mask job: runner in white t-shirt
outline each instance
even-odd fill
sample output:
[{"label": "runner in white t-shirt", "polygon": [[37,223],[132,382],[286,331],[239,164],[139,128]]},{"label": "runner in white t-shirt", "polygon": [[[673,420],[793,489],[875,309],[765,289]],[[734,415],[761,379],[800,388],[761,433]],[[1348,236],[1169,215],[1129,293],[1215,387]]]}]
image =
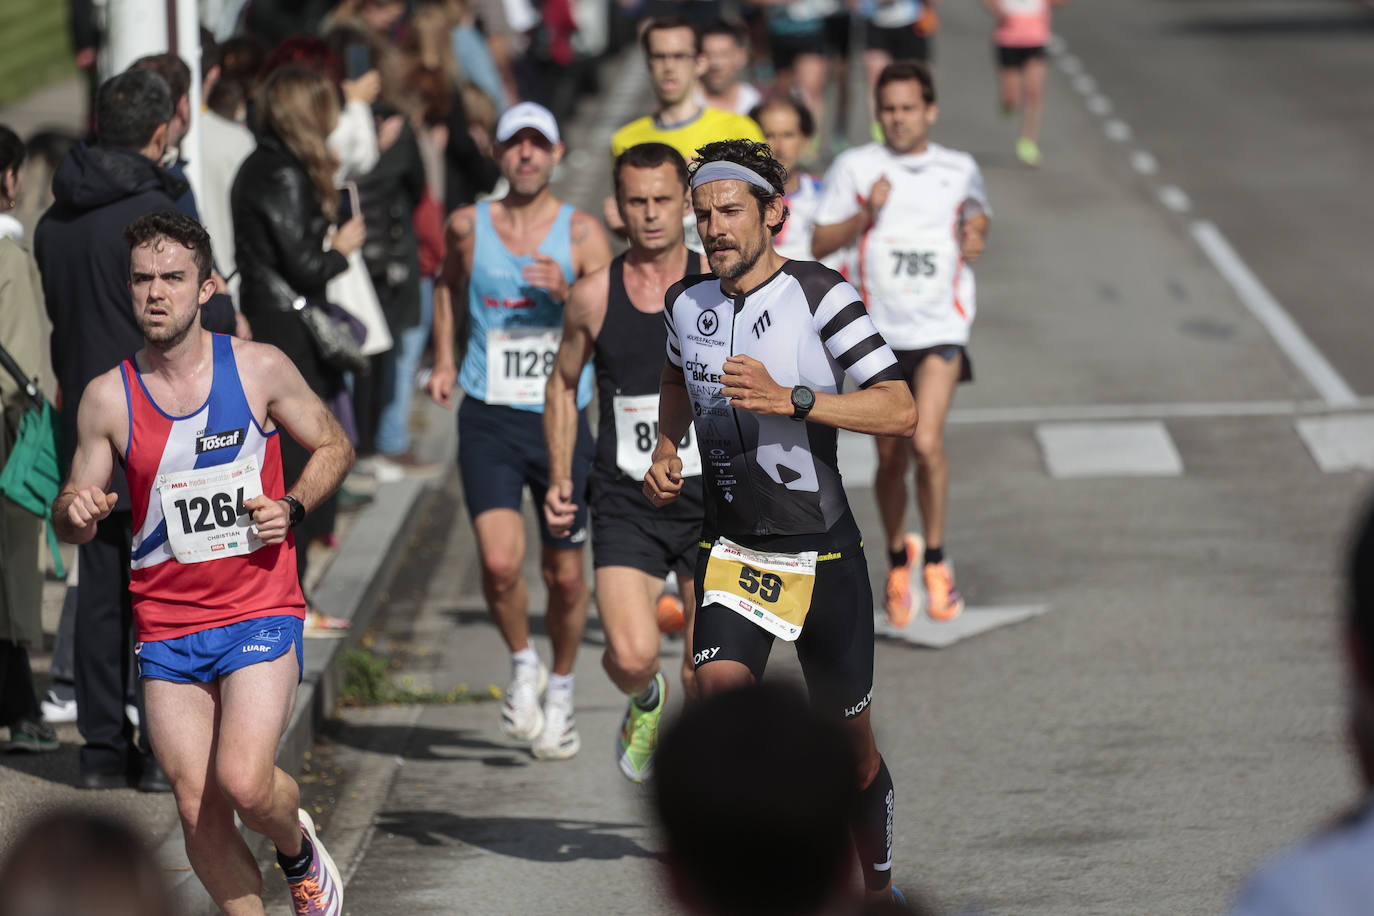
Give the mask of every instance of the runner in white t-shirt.
[{"label": "runner in white t-shirt", "polygon": [[[879,332],[891,344],[916,398],[919,418],[914,440],[877,439],[879,465],[875,485],[893,567],[888,582],[887,613],[896,626],[908,623],[914,606],[909,567],[921,552],[929,616],[936,621],[952,620],[964,607],[943,550],[948,478],[942,431],[957,383],[973,378],[966,347],[975,310],[973,263],[983,252],[990,214],[980,171],[971,156],[929,142],[928,133],[938,114],[930,71],[917,62],[897,62],[886,68],[875,83],[876,108],[886,141],[849,149],[836,158],[825,179],[813,230],[812,253],[819,258],[850,248],[851,274]],[[926,542],[904,532],[908,456],[915,446],[917,496]]]},{"label": "runner in white t-shirt", "polygon": [[[759,125],[775,159],[786,169],[785,200],[791,214],[773,240],[775,250],[785,257],[795,260],[815,260],[811,252],[812,227],[821,197],[821,183],[818,177],[800,170],[800,160],[815,135],[815,121],[810,111],[801,102],[790,96],[773,96],[752,110],[749,114]],[[844,273],[843,259],[838,253],[820,259],[823,264]]]}]

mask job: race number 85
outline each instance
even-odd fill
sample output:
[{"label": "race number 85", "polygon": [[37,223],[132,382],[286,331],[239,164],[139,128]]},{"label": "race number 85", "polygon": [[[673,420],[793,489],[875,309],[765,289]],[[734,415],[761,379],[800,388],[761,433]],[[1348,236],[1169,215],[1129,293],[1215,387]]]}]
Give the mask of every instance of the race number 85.
[{"label": "race number 85", "polygon": [[775,603],[780,596],[782,588],[782,579],[774,573],[764,572],[747,565],[742,565],[739,580],[739,586],[751,595],[756,594],[761,599],[769,603]]}]

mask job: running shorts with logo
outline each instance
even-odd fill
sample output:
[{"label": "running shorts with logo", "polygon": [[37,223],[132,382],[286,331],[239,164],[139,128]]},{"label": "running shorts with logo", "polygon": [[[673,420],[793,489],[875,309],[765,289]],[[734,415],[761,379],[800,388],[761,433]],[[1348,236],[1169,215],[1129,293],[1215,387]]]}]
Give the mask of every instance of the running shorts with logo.
[{"label": "running shorts with logo", "polygon": [[980,170],[970,155],[932,143],[922,153],[898,155],[883,144],[871,143],[841,152],[825,176],[814,222],[819,225],[835,225],[856,214],[880,177],[887,176],[892,189],[874,224],[864,232],[848,256],[851,274],[879,332],[895,350],[918,350],[944,344],[966,345],[976,310],[976,293],[973,270],[962,260],[959,235],[962,222],[978,215],[991,216]]},{"label": "running shorts with logo", "polygon": [[786,261],[777,273],[740,300],[723,293],[716,277],[690,276],[674,286],[667,295],[668,361],[682,371],[693,409],[695,432],[703,455],[706,490],[705,545],[698,556],[697,587],[701,602],[693,637],[695,667],[732,659],[761,674],[775,634],[795,641],[815,703],[840,715],[857,716],[871,699],[874,607],[859,531],[847,502],[837,458],[837,430],[825,425],[737,410],[721,392],[724,358],[734,354],[752,355],[784,388],[804,383],[817,392],[837,393],[846,380],[859,389],[902,378],[893,353],[875,328],[855,289],[836,272],[812,261]]},{"label": "running shorts with logo", "polygon": [[140,677],[183,683],[211,683],[242,668],[258,663],[273,661],[294,650],[298,666],[298,679],[303,677],[303,620],[293,616],[270,616],[251,619],[166,640],[139,642],[135,648]]},{"label": "running shorts with logo", "polygon": [[570,534],[563,538],[555,538],[549,530],[542,508],[549,484],[548,458],[542,415],[501,405],[491,405],[469,395],[461,403],[458,414],[459,440],[458,461],[467,509],[472,518],[492,509],[521,511],[523,494],[527,488],[534,503],[543,543],[550,547],[565,549],[583,546],[587,538],[587,483],[594,451],[594,443],[584,410],[579,412],[577,436],[572,463],[573,496],[577,509]]},{"label": "running shorts with logo", "polygon": [[[832,543],[849,542],[843,546],[818,554],[810,613],[794,645],[812,703],[821,711],[851,719],[865,710],[872,698],[874,671],[874,603],[868,569],[856,523],[850,518],[841,522],[826,540]],[[720,603],[707,603],[697,609],[693,630],[694,668],[726,659],[746,665],[757,680],[762,679],[775,637],[734,610]],[[705,580],[713,539],[708,537],[699,542],[695,570],[696,595],[705,595]]]}]

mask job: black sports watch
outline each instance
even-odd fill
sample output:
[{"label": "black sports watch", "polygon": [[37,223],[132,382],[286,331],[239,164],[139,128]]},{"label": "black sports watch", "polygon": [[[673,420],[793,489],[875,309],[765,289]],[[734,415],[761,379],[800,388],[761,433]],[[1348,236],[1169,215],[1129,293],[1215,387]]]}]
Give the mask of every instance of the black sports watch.
[{"label": "black sports watch", "polygon": [[815,395],[812,389],[803,385],[796,385],[791,392],[791,402],[793,407],[792,420],[803,421],[815,405]]},{"label": "black sports watch", "polygon": [[294,527],[304,520],[306,513],[305,507],[300,502],[290,495],[284,495],[281,500],[288,504],[289,510],[289,527]]}]

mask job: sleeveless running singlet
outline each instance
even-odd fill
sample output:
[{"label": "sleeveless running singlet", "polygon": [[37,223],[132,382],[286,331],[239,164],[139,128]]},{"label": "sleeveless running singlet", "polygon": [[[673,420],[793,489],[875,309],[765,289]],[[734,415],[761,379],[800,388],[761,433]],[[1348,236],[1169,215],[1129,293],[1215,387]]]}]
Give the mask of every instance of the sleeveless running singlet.
[{"label": "sleeveless running singlet", "polygon": [[[533,262],[533,256],[514,256],[503,243],[491,219],[489,202],[477,203],[472,277],[468,284],[469,333],[466,352],[460,372],[460,383],[467,394],[482,401],[542,414],[545,382],[551,373],[560,340],[564,305],[546,291],[529,285],[523,278],[522,269]],[[572,259],[570,227],[574,206],[563,204],[549,232],[537,250],[558,262],[569,285],[576,279]],[[592,370],[587,366],[579,380],[577,403],[580,410],[589,403],[593,392]]]},{"label": "sleeveless running singlet", "polygon": [[1000,18],[994,34],[994,43],[1003,47],[1042,47],[1049,44],[1051,37],[1051,11],[1050,0],[998,0],[997,4]]},{"label": "sleeveless running singlet", "polygon": [[[658,399],[667,335],[662,312],[646,313],[634,307],[624,285],[624,253],[612,260],[609,269],[609,291],[605,317],[593,347],[599,414],[594,473],[598,479],[641,486],[657,441]],[[700,518],[701,512],[700,460],[695,461],[695,473],[688,476],[682,497],[657,512],[670,516],[681,514]],[[688,276],[708,270],[701,256],[690,252],[686,272]],[[693,469],[683,446],[684,472]],[[690,447],[695,450],[695,436],[689,436]]]},{"label": "sleeveless running singlet", "polygon": [[251,530],[251,514],[240,504],[258,494],[280,499],[285,493],[278,434],[264,432],[250,408],[238,373],[231,336],[213,334],[213,379],[209,395],[202,407],[183,417],[168,416],[152,399],[132,358],[121,364],[130,422],[128,444],[124,460],[134,512],[130,585],[139,641],[169,639],[258,617],[281,615],[304,617],[305,604],[298,580],[293,537],[276,546],[264,546]]}]

